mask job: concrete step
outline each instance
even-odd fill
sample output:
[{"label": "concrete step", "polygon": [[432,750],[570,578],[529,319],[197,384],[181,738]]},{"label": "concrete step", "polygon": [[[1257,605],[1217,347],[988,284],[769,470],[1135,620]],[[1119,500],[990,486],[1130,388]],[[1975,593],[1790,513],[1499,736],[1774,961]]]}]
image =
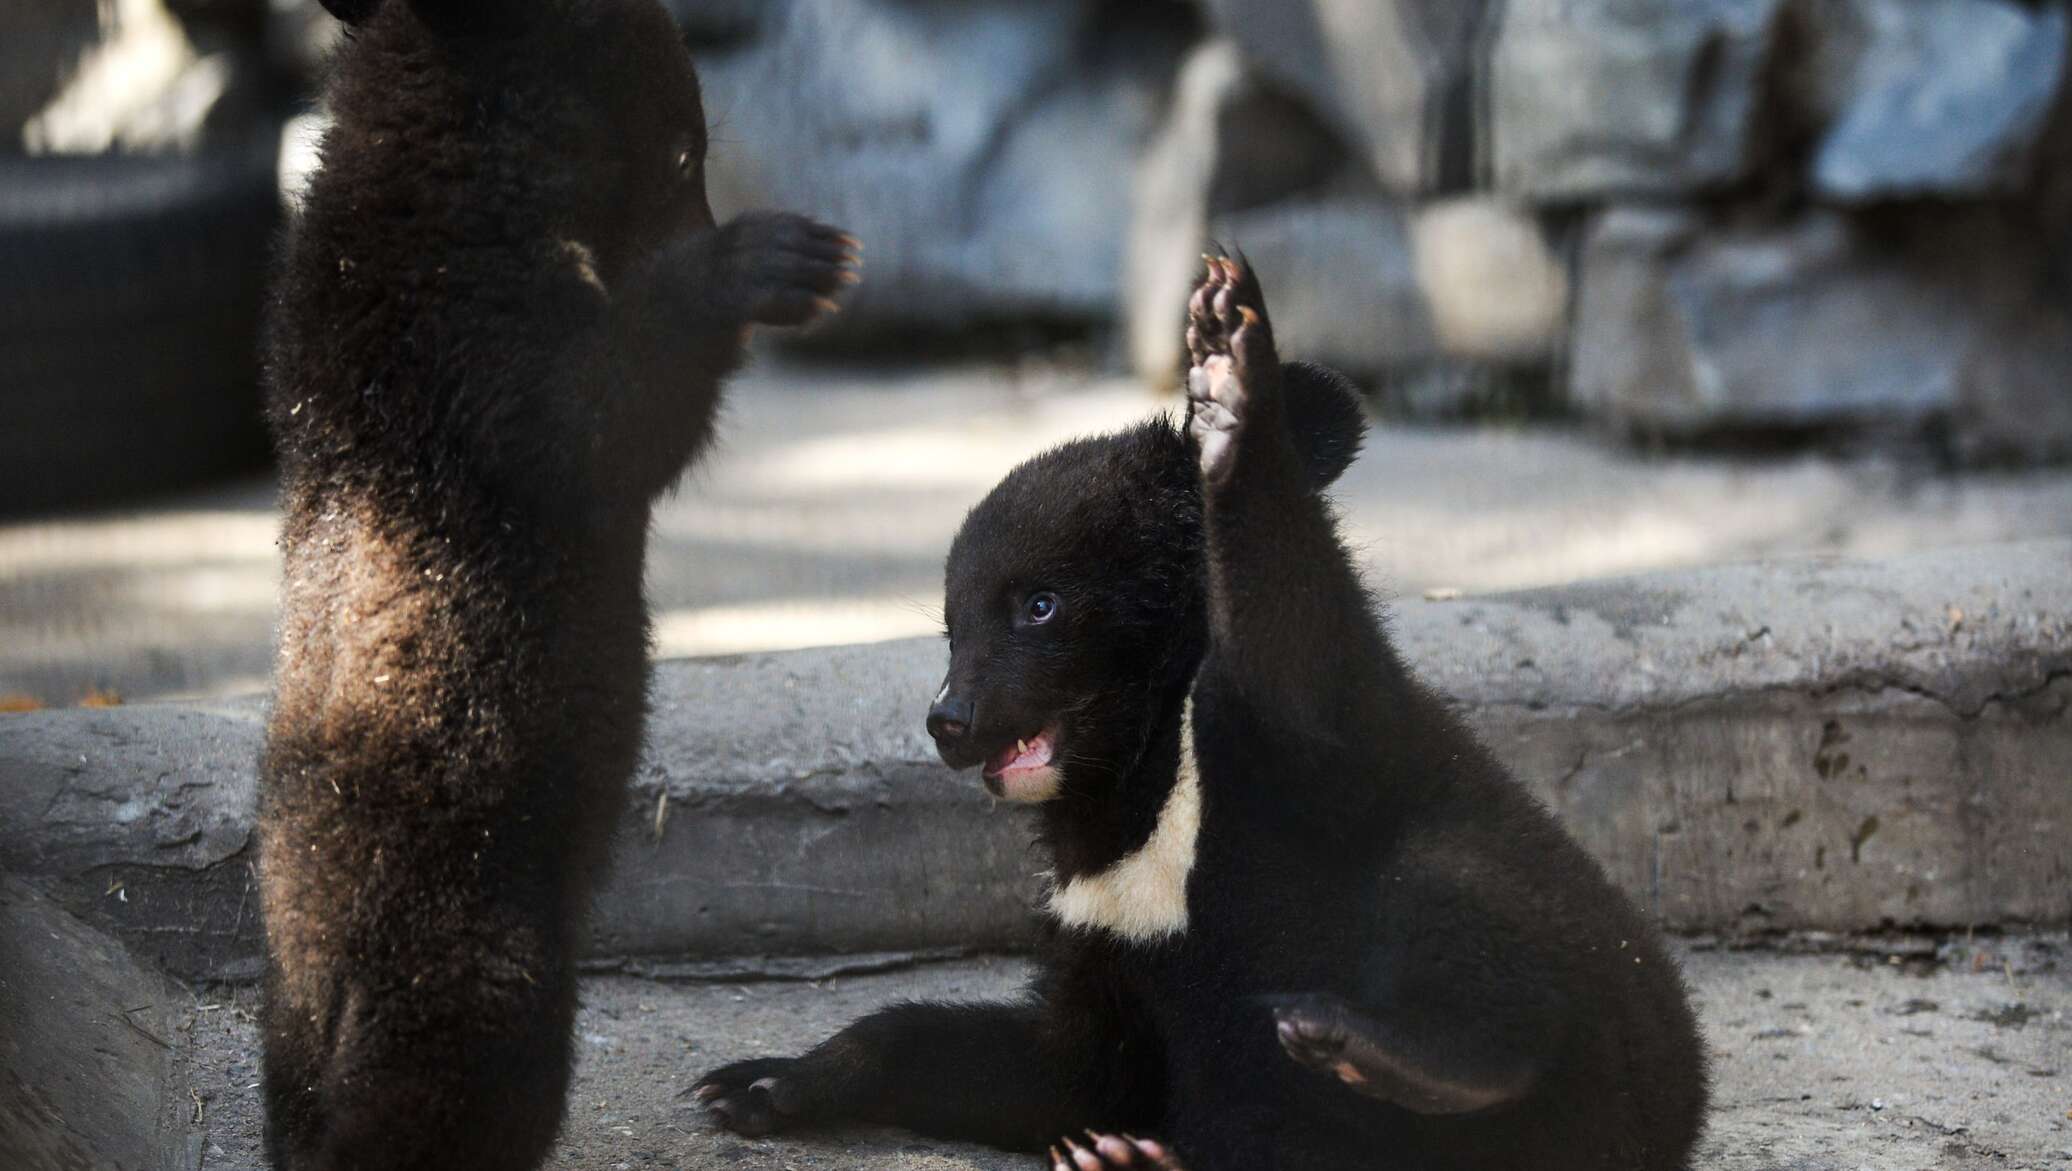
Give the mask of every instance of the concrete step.
[{"label": "concrete step", "polygon": [[[1452,601],[1406,600],[1393,608],[1397,644],[1636,899],[1674,930],[1746,937],[1782,930],[1854,931],[2072,922],[2072,540],[1950,550],[1873,562],[1811,560],[1691,571]],[[935,639],[666,664],[658,670],[649,750],[629,796],[614,877],[597,902],[592,954],[690,956],[1018,946],[1028,939],[1038,859],[1021,812],[993,808],[974,780],[937,764],[920,722],[945,660]],[[253,774],[264,706],[253,700],[0,715],[0,869],[36,877],[68,908],[124,938],[181,977],[253,975],[260,941],[251,875]]]},{"label": "concrete step", "polygon": [[[1849,1171],[1862,1168],[1957,1171],[2063,1171],[2072,1157],[2072,953],[2062,936],[1987,937],[1894,955],[1868,950],[1807,954],[1684,948],[1683,957],[1715,1064],[1715,1112],[1695,1166],[1702,1171]],[[550,1166],[567,1171],[768,1168],[827,1171],[1024,1171],[1041,1160],[876,1129],[751,1141],[716,1131],[685,1093],[702,1072],[736,1058],[797,1053],[873,1007],[904,998],[999,998],[1019,988],[1028,970],[1022,960],[981,958],[883,973],[806,980],[667,983],[622,975],[588,979],[578,1029],[580,1059],[564,1140]],[[250,1171],[261,1165],[254,993],[243,987],[206,992],[187,1011],[191,1087],[205,1102],[206,1167]]]}]

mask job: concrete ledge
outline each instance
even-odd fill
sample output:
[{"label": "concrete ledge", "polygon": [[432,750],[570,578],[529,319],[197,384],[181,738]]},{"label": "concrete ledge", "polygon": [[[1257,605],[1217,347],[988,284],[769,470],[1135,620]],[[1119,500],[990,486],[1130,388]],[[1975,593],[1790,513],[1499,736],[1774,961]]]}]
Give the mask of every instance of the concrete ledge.
[{"label": "concrete ledge", "polygon": [[[1633,894],[1678,930],[1720,932],[2068,922],[2072,910],[2072,541],[1959,549],[1880,562],[1807,561],[1701,570],[1455,601],[1398,603],[1391,620],[1398,644]],[[936,641],[662,664],[650,747],[629,801],[615,877],[598,903],[593,952],[688,955],[1010,946],[1027,939],[1035,870],[1024,819],[935,763],[919,719],[944,663]],[[188,977],[252,973],[259,933],[249,873],[252,776],[264,709],[253,701],[0,716],[0,868],[36,876],[68,906]]]}]

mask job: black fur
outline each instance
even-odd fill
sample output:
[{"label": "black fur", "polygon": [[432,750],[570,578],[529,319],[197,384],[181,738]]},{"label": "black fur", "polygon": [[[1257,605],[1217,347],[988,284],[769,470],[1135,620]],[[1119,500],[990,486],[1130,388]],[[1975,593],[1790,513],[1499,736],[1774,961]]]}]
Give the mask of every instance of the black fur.
[{"label": "black fur", "polygon": [[283,467],[285,575],[275,700],[262,769],[261,868],[269,956],[264,1033],[268,1144],[277,1169],[461,1170],[536,1166],[558,1131],[569,1072],[574,968],[586,907],[640,742],[647,674],[642,568],[650,507],[705,443],[720,390],[752,324],[800,324],[854,275],[853,240],[796,216],[764,213],[715,226],[704,192],[705,125],[696,76],[673,25],[656,0],[406,3],[334,5],[359,21],[336,63],[321,165],[280,263],[269,329],[269,412]]},{"label": "black fur", "polygon": [[[1055,1165],[1230,1169],[1667,1169],[1683,1167],[1702,1125],[1707,1082],[1701,1046],[1677,968],[1650,925],[1396,657],[1318,490],[1350,460],[1362,424],[1335,375],[1277,362],[1257,282],[1235,262],[1217,260],[1191,306],[1189,427],[1158,423],[1060,448],[1016,469],[969,517],[948,559],[951,671],[934,726],[946,762],[994,769],[1037,729],[1055,728],[1062,786],[1040,809],[1059,884],[1099,873],[1144,846],[1179,775],[1190,694],[1201,825],[1185,889],[1185,931],[1151,938],[1071,924],[1052,932],[1029,994],[1008,1005],[903,1005],[866,1017],[800,1058],[752,1061],[710,1073],[697,1090],[723,1124],[746,1133],[859,1118],[1024,1150],[1052,1149]],[[1035,593],[1055,594],[1056,610],[1027,608]],[[1159,1147],[1084,1127],[1156,1136]]]},{"label": "black fur", "polygon": [[349,26],[355,26],[367,20],[380,7],[382,0],[321,0],[322,7],[333,16]]}]

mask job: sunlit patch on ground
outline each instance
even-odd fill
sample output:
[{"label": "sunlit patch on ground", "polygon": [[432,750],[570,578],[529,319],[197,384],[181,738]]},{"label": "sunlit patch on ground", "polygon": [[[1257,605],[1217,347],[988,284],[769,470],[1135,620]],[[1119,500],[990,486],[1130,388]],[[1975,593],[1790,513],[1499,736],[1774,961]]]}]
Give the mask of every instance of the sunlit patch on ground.
[{"label": "sunlit patch on ground", "polygon": [[[892,369],[762,366],[734,387],[715,449],[657,509],[646,579],[661,656],[720,654],[889,639],[937,632],[943,554],[966,512],[1014,463],[1075,436],[1113,429],[1179,405],[1125,379],[981,366]],[[2072,469],[1943,477],[1887,460],[1648,458],[1589,436],[1550,429],[1379,427],[1335,492],[1349,537],[1383,595],[1414,597],[1434,586],[1479,593],[1675,567],[1803,553],[1879,556],[1935,547],[2072,533]],[[0,525],[0,690],[65,707],[97,687],[135,701],[260,690],[270,673],[279,568],[273,488],[261,479],[111,513]]]},{"label": "sunlit patch on ground", "polygon": [[662,658],[714,655],[809,647],[869,643],[930,634],[940,631],[940,619],[934,605],[910,598],[868,598],[860,599],[803,599],[760,605],[737,605],[667,610],[654,616],[654,652]]}]

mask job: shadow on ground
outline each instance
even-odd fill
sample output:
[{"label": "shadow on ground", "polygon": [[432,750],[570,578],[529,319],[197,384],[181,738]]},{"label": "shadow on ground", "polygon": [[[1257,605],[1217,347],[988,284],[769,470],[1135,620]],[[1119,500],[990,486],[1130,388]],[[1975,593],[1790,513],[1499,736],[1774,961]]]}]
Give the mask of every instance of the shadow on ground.
[{"label": "shadow on ground", "polygon": [[[1791,954],[1684,946],[1684,959],[1716,1066],[1715,1115],[1696,1166],[1704,1171],[1836,1171],[1865,1167],[1975,1171],[2062,1168],[2072,1151],[2072,954],[2060,936],[1887,952]],[[716,1131],[685,1093],[703,1071],[740,1057],[796,1052],[865,1011],[896,999],[998,997],[1019,988],[1028,970],[1020,959],[978,959],[818,981],[671,984],[620,975],[587,980],[577,1036],[581,1054],[565,1137],[551,1166],[577,1171],[677,1168],[905,1169],[909,1171],[1002,1171],[1038,1167],[1040,1160],[876,1130],[751,1141]],[[207,993],[186,1015],[199,1047],[191,1076],[207,1118],[206,1167],[241,1171],[260,1167],[256,1045],[250,988]]]}]

